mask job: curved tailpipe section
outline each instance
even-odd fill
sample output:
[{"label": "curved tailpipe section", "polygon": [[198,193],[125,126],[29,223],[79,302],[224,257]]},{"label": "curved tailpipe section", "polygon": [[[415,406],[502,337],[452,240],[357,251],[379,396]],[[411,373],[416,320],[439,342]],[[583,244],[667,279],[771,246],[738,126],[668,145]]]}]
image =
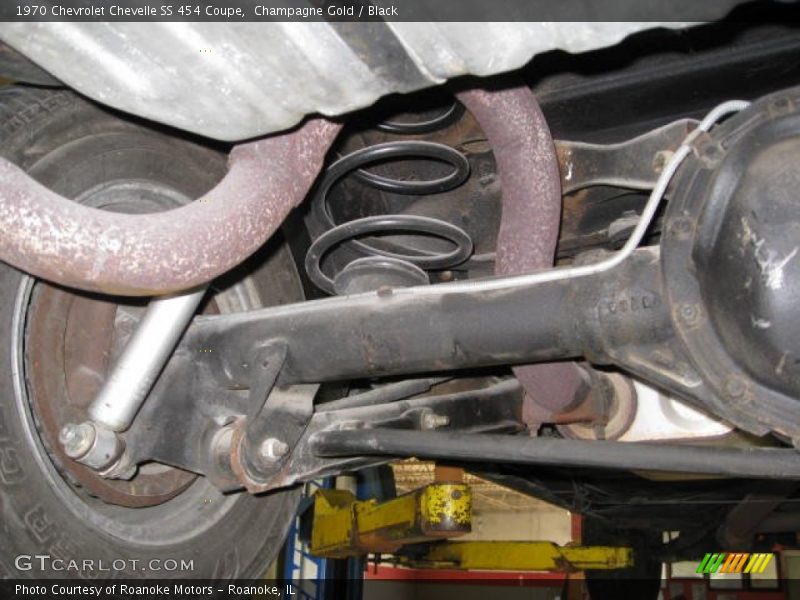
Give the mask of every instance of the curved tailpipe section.
[{"label": "curved tailpipe section", "polygon": [[[512,275],[545,269],[553,266],[561,218],[562,200],[559,166],[554,143],[545,119],[533,93],[526,85],[511,89],[489,90],[476,89],[459,93],[458,98],[476,118],[492,147],[502,186],[502,214],[497,246],[496,273],[500,275]],[[561,362],[514,367],[514,372],[527,394],[526,409],[533,403],[551,413],[564,412],[576,407],[587,388],[581,371],[574,362]]]},{"label": "curved tailpipe section", "polygon": [[236,266],[257,250],[277,229],[292,209],[303,200],[321,168],[327,151],[341,126],[325,119],[312,119],[293,131],[235,146],[229,155],[229,171],[223,179],[204,196],[188,205],[167,212],[134,215],[103,211],[76,203],[49,190],[10,162],[0,159],[0,259],[26,272],[58,284],[89,291],[130,296],[161,295],[200,286]]}]

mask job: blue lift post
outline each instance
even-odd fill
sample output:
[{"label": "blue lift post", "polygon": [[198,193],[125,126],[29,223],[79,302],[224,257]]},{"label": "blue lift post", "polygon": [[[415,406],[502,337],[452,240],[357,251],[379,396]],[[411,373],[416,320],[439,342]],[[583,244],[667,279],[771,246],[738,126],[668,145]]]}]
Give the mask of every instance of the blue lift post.
[{"label": "blue lift post", "polygon": [[[362,600],[365,557],[336,560],[319,558],[310,554],[308,544],[302,541],[300,534],[300,520],[302,515],[313,503],[314,492],[318,489],[332,489],[335,485],[335,478],[327,478],[320,481],[306,484],[305,493],[287,538],[284,550],[284,564],[283,577],[287,583],[293,583],[294,596],[284,594],[284,600]],[[374,498],[382,502],[396,496],[393,473],[388,465],[362,470],[357,475],[356,497],[361,500]]]},{"label": "blue lift post", "polygon": [[292,596],[288,595],[284,587],[284,600],[326,600],[325,586],[329,560],[315,557],[308,552],[308,544],[300,540],[300,520],[303,513],[308,509],[309,499],[313,497],[314,492],[319,488],[330,489],[334,482],[333,478],[329,478],[316,482],[310,482],[305,485],[305,492],[287,537],[284,548],[284,562],[283,577],[286,582],[291,582],[296,595]]},{"label": "blue lift post", "polygon": [[[305,493],[287,538],[284,549],[284,566],[283,577],[286,582],[292,582],[294,595],[289,595],[284,587],[284,600],[362,600],[364,559],[360,558],[352,558],[340,560],[320,558],[310,555],[308,544],[300,538],[300,521],[303,514],[312,504],[312,499],[316,489],[332,489],[335,484],[334,478],[327,478],[321,481],[306,484]],[[359,484],[359,498],[361,493]]]}]

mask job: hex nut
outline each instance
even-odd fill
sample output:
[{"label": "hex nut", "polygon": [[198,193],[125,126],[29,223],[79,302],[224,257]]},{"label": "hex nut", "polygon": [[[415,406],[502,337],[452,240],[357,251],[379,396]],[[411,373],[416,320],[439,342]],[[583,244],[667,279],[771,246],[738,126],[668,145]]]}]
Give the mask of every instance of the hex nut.
[{"label": "hex nut", "polygon": [[259,453],[262,458],[269,461],[276,461],[288,454],[289,450],[289,446],[284,442],[276,438],[266,438],[261,444],[259,448]]},{"label": "hex nut", "polygon": [[96,433],[94,428],[89,422],[84,422],[79,424],[69,423],[62,428],[59,434],[59,440],[62,445],[67,456],[74,459],[84,456],[92,447],[95,441]]}]

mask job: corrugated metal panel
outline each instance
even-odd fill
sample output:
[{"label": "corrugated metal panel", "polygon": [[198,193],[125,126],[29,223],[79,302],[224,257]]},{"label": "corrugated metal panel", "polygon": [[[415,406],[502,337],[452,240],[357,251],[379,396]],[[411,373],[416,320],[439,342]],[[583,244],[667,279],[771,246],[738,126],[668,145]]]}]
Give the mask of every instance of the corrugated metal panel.
[{"label": "corrugated metal panel", "polygon": [[613,44],[633,32],[662,25],[680,28],[684,23],[585,22],[581,23],[326,23],[226,23],[44,22],[0,24],[0,38],[70,86],[104,104],[202,135],[223,140],[241,140],[292,127],[308,114],[338,115],[370,105],[385,94],[417,90],[465,74],[485,76],[521,67],[537,53],[557,48],[572,51],[582,51]]}]

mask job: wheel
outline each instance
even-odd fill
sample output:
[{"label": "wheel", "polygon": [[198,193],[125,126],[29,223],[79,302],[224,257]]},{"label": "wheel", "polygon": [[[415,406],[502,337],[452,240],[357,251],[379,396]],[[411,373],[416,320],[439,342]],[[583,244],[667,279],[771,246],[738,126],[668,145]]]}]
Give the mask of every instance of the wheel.
[{"label": "wheel", "polygon": [[[39,282],[0,262],[0,513],[0,578],[41,577],[127,577],[248,578],[261,576],[280,548],[299,501],[299,491],[294,490],[258,497],[245,494],[222,495],[202,477],[163,465],[143,465],[131,481],[106,480],[66,457],[57,441],[58,430],[65,422],[81,420],[107,369],[143,310],[144,301],[79,293]],[[226,171],[224,153],[103,110],[66,91],[9,87],[0,89],[0,153],[48,187],[79,202],[108,210],[150,212],[167,209],[192,200],[210,189]],[[203,309],[208,312],[242,310],[303,299],[292,257],[282,243],[270,242],[261,255],[211,287],[216,293]]]},{"label": "wheel", "polygon": [[591,600],[616,600],[620,598],[635,598],[639,600],[656,600],[659,596],[661,577],[661,562],[653,558],[653,552],[661,543],[661,532],[617,528],[613,524],[599,519],[584,517],[582,532],[582,544],[588,545],[624,546],[632,548],[634,565],[628,569],[608,570],[589,570],[585,572],[587,589]]}]

